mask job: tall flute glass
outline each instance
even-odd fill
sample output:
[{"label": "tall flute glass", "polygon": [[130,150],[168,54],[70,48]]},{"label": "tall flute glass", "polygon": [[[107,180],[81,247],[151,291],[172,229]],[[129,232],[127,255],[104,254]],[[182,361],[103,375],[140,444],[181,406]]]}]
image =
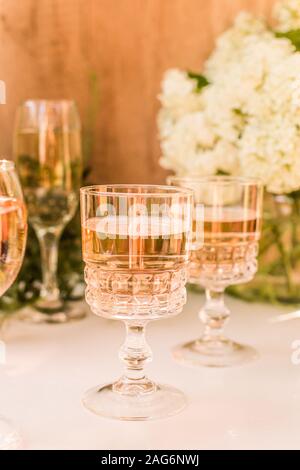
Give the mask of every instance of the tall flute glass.
[{"label": "tall flute glass", "polygon": [[[26,212],[21,189],[15,169],[14,163],[6,160],[0,160],[0,295],[1,297],[14,281],[20,269],[24,255],[27,233],[27,221]],[[0,417],[0,450],[19,448],[21,443],[19,435],[10,422],[3,417]],[[4,344],[2,344],[1,351],[4,352]]]},{"label": "tall flute glass", "polygon": [[99,386],[87,392],[83,400],[84,405],[90,410],[102,416],[126,420],[145,420],[165,417],[180,411],[185,405],[185,397],[181,392],[172,387],[157,384],[147,377],[144,370],[145,364],[151,360],[151,351],[145,339],[145,327],[149,321],[172,316],[180,313],[186,301],[186,271],[189,254],[190,236],[191,232],[192,192],[188,190],[163,186],[123,185],[111,185],[81,188],[82,247],[85,265],[86,299],[94,313],[110,319],[123,320],[126,326],[126,339],[120,351],[119,357],[124,364],[124,372],[120,379],[112,383]]},{"label": "tall flute glass", "polygon": [[42,285],[39,299],[30,312],[30,318],[34,321],[60,323],[75,318],[80,318],[84,315],[82,310],[68,306],[61,299],[57,279],[58,245],[60,237],[65,227],[74,216],[78,203],[78,196],[81,183],[82,169],[81,130],[80,120],[76,105],[73,101],[63,100],[56,101],[44,100],[29,100],[22,103],[17,112],[15,123],[14,152],[28,209],[29,220],[37,235],[40,246],[42,265]]},{"label": "tall flute glass", "polygon": [[257,269],[258,242],[261,234],[263,187],[260,181],[251,178],[223,177],[212,177],[192,178],[169,177],[168,181],[172,184],[193,189],[195,202],[194,217],[194,233],[200,232],[205,234],[201,242],[201,237],[193,244],[189,275],[190,281],[205,287],[206,297],[206,302],[199,314],[200,318],[204,325],[204,332],[202,337],[177,347],[174,351],[175,358],[183,363],[195,366],[204,366],[221,367],[238,365],[253,359],[257,356],[256,351],[251,347],[242,345],[224,337],[223,329],[231,314],[224,302],[224,289],[230,285],[248,282],[252,279]]}]

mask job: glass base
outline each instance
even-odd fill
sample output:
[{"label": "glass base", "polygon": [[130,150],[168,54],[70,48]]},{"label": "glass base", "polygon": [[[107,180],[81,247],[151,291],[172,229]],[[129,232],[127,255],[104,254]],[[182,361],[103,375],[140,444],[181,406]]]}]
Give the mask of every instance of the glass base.
[{"label": "glass base", "polygon": [[0,450],[17,450],[22,449],[22,439],[19,433],[15,428],[11,422],[4,417],[0,416]]},{"label": "glass base", "polygon": [[52,310],[43,311],[35,307],[35,304],[31,307],[27,307],[21,311],[20,319],[32,323],[43,323],[60,324],[82,319],[86,317],[86,312],[82,304],[78,305],[70,304],[63,304],[62,309],[51,311]]},{"label": "glass base", "polygon": [[186,399],[184,394],[180,391],[170,386],[162,385],[156,385],[154,390],[148,393],[122,394],[114,390],[114,384],[107,384],[88,390],[83,398],[83,403],[86,408],[96,414],[108,418],[132,421],[154,420],[168,417],[178,413],[184,409],[186,405]]},{"label": "glass base", "polygon": [[180,363],[191,366],[198,367],[204,366],[209,367],[227,367],[238,366],[257,359],[259,356],[256,350],[249,346],[239,344],[225,338],[219,339],[206,339],[202,338],[178,346],[174,348],[173,353],[174,358]]}]

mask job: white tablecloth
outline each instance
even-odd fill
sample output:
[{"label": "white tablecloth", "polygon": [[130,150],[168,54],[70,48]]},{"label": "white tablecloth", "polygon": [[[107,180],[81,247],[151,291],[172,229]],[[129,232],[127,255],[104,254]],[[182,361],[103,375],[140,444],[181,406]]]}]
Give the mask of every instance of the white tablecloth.
[{"label": "white tablecloth", "polygon": [[148,341],[153,350],[154,360],[148,367],[148,372],[155,380],[176,386],[184,391],[189,399],[189,406],[181,413],[165,420],[145,422],[121,422],[105,419],[92,414],[82,407],[81,398],[84,391],[92,386],[115,379],[122,371],[117,355],[124,338],[124,328],[121,322],[104,320],[91,314],[85,320],[64,325],[32,325],[16,322],[10,325],[7,341],[7,367],[0,369],[0,411],[17,422],[22,431],[27,449],[203,449],[300,448],[300,366],[293,365],[291,359],[292,343],[300,337],[300,320],[277,324],[270,323],[270,319],[285,310],[265,305],[249,304],[233,299],[226,299],[232,311],[231,320],[227,326],[227,332],[233,338],[252,345],[258,349],[261,355],[259,360],[244,366],[230,369],[186,368],[173,361],[170,351],[173,345],[195,337],[202,329],[197,315],[204,298],[199,294],[189,293],[189,300],[182,314],[171,319],[154,322],[148,326]]}]

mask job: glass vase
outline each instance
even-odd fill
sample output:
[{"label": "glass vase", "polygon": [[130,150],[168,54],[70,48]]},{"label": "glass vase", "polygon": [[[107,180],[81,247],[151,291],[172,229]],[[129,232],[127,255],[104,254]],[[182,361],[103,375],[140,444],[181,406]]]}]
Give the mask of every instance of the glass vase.
[{"label": "glass vase", "polygon": [[249,301],[264,301],[273,303],[294,304],[300,304],[300,191],[285,195],[276,195],[268,194],[266,197],[263,231],[259,252],[259,267],[258,272],[253,281],[245,285],[235,286],[229,289],[230,293]]}]

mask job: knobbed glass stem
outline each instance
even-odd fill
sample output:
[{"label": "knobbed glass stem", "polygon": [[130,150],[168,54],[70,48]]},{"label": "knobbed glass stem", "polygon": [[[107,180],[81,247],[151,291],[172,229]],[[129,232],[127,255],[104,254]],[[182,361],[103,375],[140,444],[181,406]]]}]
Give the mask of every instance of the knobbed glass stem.
[{"label": "knobbed glass stem", "polygon": [[230,314],[229,310],[226,306],[224,302],[224,290],[220,290],[216,291],[210,289],[206,289],[206,302],[204,306],[201,310],[199,314],[200,319],[205,324],[203,339],[205,341],[216,341],[224,339],[223,332],[225,324],[229,318]]},{"label": "knobbed glass stem", "polygon": [[62,302],[60,299],[60,293],[57,280],[58,252],[58,244],[62,231],[60,228],[49,231],[37,231],[37,234],[40,246],[42,262],[42,278],[43,278],[40,296],[41,300],[38,302],[37,307],[46,310],[55,310],[61,308]]},{"label": "knobbed glass stem", "polygon": [[154,383],[146,377],[144,369],[146,363],[152,361],[152,353],[150,348],[146,341],[145,332],[146,323],[137,323],[125,322],[126,326],[126,338],[124,343],[119,352],[119,357],[125,365],[125,370],[123,376],[113,385],[114,391],[124,394],[133,395],[148,393],[155,391],[156,387]]},{"label": "knobbed glass stem", "polygon": [[253,348],[237,343],[226,337],[223,333],[224,327],[230,316],[230,311],[226,306],[224,302],[224,289],[215,290],[211,289],[206,289],[206,303],[199,313],[199,316],[204,326],[204,330],[203,334],[199,339],[180,345],[174,349],[174,356],[180,362],[194,366],[225,367],[238,365],[241,363],[250,361],[257,358],[257,353]]}]

